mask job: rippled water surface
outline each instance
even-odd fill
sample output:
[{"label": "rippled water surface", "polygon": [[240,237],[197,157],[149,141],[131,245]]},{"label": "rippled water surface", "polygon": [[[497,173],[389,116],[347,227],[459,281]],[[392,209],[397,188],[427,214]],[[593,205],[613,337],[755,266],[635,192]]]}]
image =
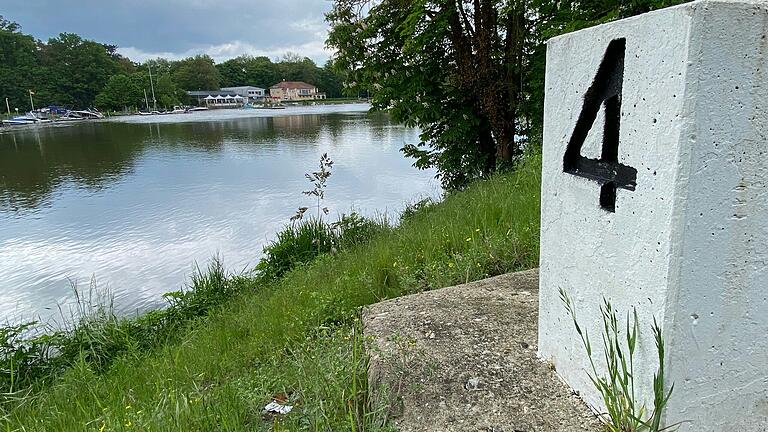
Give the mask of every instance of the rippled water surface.
[{"label": "rippled water surface", "polygon": [[440,194],[433,172],[415,170],[399,151],[403,144],[418,142],[418,131],[394,124],[385,115],[368,115],[364,104],[334,107],[290,108],[282,111],[232,110],[157,117],[128,117],[115,120],[0,132],[0,319],[51,318],[60,313],[56,307],[72,302],[71,280],[83,289],[94,277],[98,286],[112,291],[118,310],[128,313],[162,305],[161,294],[182,287],[197,262],[202,266],[217,252],[232,270],[247,269],[258,261],[263,246],[300,206],[311,205],[311,200],[300,193],[309,187],[303,173],[316,169],[320,155],[326,151],[335,162],[325,204],[334,214],[356,210],[369,216],[380,212],[396,213],[409,200]]}]

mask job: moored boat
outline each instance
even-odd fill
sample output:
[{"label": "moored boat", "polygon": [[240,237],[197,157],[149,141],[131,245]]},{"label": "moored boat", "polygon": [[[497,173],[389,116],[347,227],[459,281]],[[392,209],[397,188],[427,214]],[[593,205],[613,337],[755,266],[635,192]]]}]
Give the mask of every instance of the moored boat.
[{"label": "moored boat", "polygon": [[5,125],[25,125],[34,124],[39,120],[33,117],[27,116],[18,116],[13,118],[4,120],[1,122]]},{"label": "moored boat", "polygon": [[10,119],[3,120],[2,123],[9,126],[18,125],[28,125],[44,123],[51,123],[51,120],[47,119],[43,119],[39,118],[32,113],[28,113],[27,115],[21,116],[17,116]]},{"label": "moored boat", "polygon": [[85,119],[100,119],[104,118],[104,115],[97,111],[91,110],[72,110],[68,114],[75,116]]}]

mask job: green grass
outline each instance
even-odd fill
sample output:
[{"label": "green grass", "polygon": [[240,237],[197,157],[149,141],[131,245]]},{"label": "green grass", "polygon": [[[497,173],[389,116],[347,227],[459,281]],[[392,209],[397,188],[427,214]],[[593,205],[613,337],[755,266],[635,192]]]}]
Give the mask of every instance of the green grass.
[{"label": "green grass", "polygon": [[[366,363],[358,318],[360,307],[383,299],[451,285],[538,265],[540,158],[535,155],[511,174],[499,175],[451,195],[439,204],[422,206],[409,214],[398,227],[380,231],[368,242],[350,246],[336,253],[322,255],[307,264],[300,264],[275,282],[264,285],[256,277],[245,282],[252,284],[208,315],[188,321],[168,342],[147,350],[127,350],[103,372],[83,358],[54,380],[25,393],[6,396],[0,415],[0,430],[18,431],[137,430],[155,431],[336,430],[372,431],[383,430],[381,408],[367,403]],[[283,418],[264,419],[260,410],[277,395],[285,396],[296,408]]]}]

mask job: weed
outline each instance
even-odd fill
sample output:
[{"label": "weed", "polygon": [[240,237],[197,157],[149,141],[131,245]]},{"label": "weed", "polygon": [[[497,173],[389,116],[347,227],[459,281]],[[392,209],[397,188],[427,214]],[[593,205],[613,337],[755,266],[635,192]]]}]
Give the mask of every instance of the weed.
[{"label": "weed", "polygon": [[627,315],[623,345],[621,340],[617,315],[610,302],[605,299],[600,309],[603,323],[603,332],[602,336],[607,375],[599,373],[594,360],[592,347],[588,332],[579,325],[574,305],[565,290],[560,289],[560,298],[569,314],[586,350],[592,371],[589,375],[592,382],[601,395],[607,411],[601,415],[609,432],[655,432],[675,430],[677,425],[661,428],[661,423],[663,412],[672,394],[674,385],[667,390],[664,384],[664,341],[662,332],[655,319],[652,328],[659,361],[659,367],[653,378],[654,408],[649,414],[645,405],[638,402],[635,391],[635,380],[634,357],[637,347],[639,326],[636,310]]},{"label": "weed", "polygon": [[[327,153],[323,153],[320,159],[319,166],[319,171],[304,174],[311,183],[313,187],[311,190],[302,192],[305,195],[316,197],[317,219],[321,220],[322,217],[321,212],[326,215],[330,212],[327,207],[321,207],[322,200],[324,199],[328,179],[331,175],[331,169],[334,163],[330,158]],[[291,221],[301,220],[308,209],[307,207],[300,207],[295,215],[291,219]]]}]

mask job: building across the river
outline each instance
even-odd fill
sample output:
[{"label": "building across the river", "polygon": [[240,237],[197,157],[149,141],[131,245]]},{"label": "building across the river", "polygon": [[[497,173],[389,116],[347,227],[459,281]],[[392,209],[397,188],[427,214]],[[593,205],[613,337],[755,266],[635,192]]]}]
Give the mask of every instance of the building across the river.
[{"label": "building across the river", "polygon": [[308,83],[299,81],[285,81],[285,80],[272,86],[269,90],[270,94],[270,98],[273,102],[288,101],[297,101],[308,100],[325,99],[327,94],[318,92],[317,87]]},{"label": "building across the river", "polygon": [[252,103],[263,103],[268,99],[272,102],[314,100],[326,98],[326,94],[319,92],[316,86],[300,81],[283,81],[271,87],[268,91],[263,88],[252,86],[245,86],[225,87],[218,90],[203,90],[187,91],[188,97],[200,106],[206,106],[210,108],[233,108]]},{"label": "building across the river", "polygon": [[247,102],[246,98],[233,91],[221,89],[222,90],[210,90],[188,91],[187,94],[189,98],[197,101],[198,106],[205,106],[211,108],[234,108],[243,106]]},{"label": "building across the river", "polygon": [[233,92],[236,94],[245,98],[246,98],[246,102],[263,102],[267,91],[263,88],[252,86],[236,86],[234,87],[224,87],[220,90]]}]

